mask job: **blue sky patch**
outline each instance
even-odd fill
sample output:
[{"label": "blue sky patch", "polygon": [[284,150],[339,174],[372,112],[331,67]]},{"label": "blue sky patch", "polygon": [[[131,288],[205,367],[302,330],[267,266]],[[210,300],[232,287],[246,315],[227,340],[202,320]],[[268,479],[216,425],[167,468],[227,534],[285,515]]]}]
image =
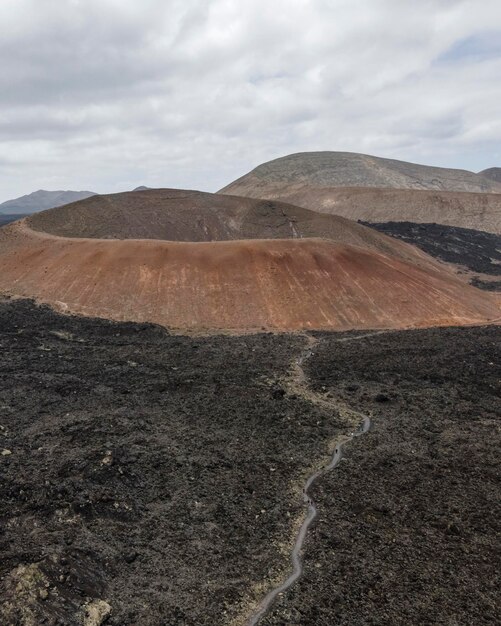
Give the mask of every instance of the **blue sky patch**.
[{"label": "blue sky patch", "polygon": [[480,61],[501,56],[501,31],[492,31],[462,39],[456,42],[444,53],[436,59],[436,63],[451,63],[465,61]]}]

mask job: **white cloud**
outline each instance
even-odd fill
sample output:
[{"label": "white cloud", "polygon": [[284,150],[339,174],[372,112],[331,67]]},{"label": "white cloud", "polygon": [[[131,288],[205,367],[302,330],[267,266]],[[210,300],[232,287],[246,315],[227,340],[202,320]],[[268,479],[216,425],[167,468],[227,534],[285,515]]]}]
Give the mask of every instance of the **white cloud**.
[{"label": "white cloud", "polygon": [[[307,0],[142,0],[1,0],[0,11],[0,201],[39,188],[86,188],[110,192],[141,184],[216,189],[261,162],[291,152],[320,149],[363,151],[378,155],[476,169],[501,163],[501,137],[498,104],[501,99],[501,57],[492,42],[501,34],[501,8],[498,1],[450,0]],[[468,51],[482,46],[482,54],[464,53],[464,41]]]}]

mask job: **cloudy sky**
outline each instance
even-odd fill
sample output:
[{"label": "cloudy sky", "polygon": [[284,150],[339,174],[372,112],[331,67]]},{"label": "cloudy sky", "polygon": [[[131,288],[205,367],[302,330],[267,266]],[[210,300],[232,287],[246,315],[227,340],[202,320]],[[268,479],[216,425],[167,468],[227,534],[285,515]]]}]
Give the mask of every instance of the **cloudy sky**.
[{"label": "cloudy sky", "polygon": [[501,0],[174,0],[0,0],[0,201],[38,189],[87,189],[106,193],[144,185],[215,190],[262,162],[293,152],[313,150],[355,151],[431,164],[478,170],[501,163]]}]

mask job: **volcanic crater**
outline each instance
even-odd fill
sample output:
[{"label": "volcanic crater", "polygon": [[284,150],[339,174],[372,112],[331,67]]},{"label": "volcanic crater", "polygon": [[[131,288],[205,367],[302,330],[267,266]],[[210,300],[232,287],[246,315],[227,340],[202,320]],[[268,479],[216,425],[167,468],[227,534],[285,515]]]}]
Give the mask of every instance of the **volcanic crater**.
[{"label": "volcanic crater", "polygon": [[279,202],[179,190],[162,189],[98,196],[36,214],[0,230],[0,290],[7,295],[31,297],[64,311],[119,320],[156,323],[182,332],[329,329],[398,328],[485,323],[499,318],[499,299],[466,285],[440,263],[411,246],[346,219]]}]

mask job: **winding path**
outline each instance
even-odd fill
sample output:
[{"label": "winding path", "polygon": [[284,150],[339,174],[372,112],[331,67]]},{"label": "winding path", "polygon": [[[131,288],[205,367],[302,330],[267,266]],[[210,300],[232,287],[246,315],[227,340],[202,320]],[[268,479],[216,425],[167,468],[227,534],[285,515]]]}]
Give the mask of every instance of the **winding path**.
[{"label": "winding path", "polygon": [[[309,527],[317,515],[317,509],[315,503],[309,494],[310,489],[321,476],[338,466],[343,456],[343,447],[355,437],[369,432],[371,425],[370,418],[348,408],[337,400],[326,399],[321,395],[309,389],[306,376],[303,367],[304,362],[314,354],[313,349],[321,340],[305,333],[307,344],[293,365],[290,386],[291,390],[296,391],[301,387],[303,396],[315,403],[338,411],[346,416],[353,418],[355,416],[359,418],[359,425],[357,429],[337,441],[333,454],[329,463],[309,476],[303,488],[303,500],[307,508],[307,514],[297,534],[291,554],[292,571],[284,581],[269,591],[246,621],[244,626],[257,626],[263,617],[267,615],[277,597],[285,592],[299,579],[303,572],[303,566],[301,555]],[[340,338],[336,342],[343,342],[354,341],[381,334],[388,331],[377,331],[371,333]]]}]

